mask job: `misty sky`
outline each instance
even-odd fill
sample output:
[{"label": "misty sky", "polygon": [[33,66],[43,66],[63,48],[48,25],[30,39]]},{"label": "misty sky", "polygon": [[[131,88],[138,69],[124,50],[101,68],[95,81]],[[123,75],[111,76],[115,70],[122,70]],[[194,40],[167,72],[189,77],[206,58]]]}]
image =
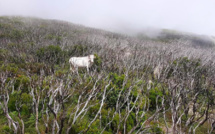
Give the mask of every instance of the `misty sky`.
[{"label": "misty sky", "polygon": [[92,27],[101,28],[112,31],[123,31],[136,30],[141,31],[142,29],[153,28],[165,28],[172,29],[200,34],[215,35],[215,0],[0,0],[0,16],[5,15],[37,16],[36,17],[51,19],[57,19],[64,20],[78,24],[81,24]]}]

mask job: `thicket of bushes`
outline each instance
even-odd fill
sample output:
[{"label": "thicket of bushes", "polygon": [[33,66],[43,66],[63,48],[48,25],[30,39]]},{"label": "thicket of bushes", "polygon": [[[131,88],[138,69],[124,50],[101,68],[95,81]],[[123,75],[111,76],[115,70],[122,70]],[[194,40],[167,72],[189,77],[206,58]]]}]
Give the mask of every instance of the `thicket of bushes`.
[{"label": "thicket of bushes", "polygon": [[[202,59],[183,56],[174,58],[175,49],[167,51],[169,47],[162,49],[155,48],[157,47],[137,45],[135,41],[128,48],[131,54],[126,56],[119,46],[108,44],[113,46],[102,45],[87,38],[81,37],[75,40],[74,35],[66,30],[69,26],[62,24],[63,29],[53,28],[57,22],[49,23],[43,20],[39,21],[35,21],[36,25],[31,25],[35,30],[30,29],[24,23],[29,24],[19,18],[7,18],[1,17],[0,22],[0,64],[0,133],[89,133],[102,133],[106,134],[117,133],[163,133],[168,131],[163,128],[169,127],[169,131],[190,133],[195,132],[204,133],[206,129],[214,133],[212,117],[213,113],[215,92],[214,87],[215,83],[214,70],[214,61],[206,62],[202,61]],[[84,56],[89,54],[93,54],[97,57],[88,75],[86,69],[80,69],[78,73],[71,73],[69,69],[69,65],[68,61],[71,56]],[[154,69],[161,62],[160,78],[155,77],[153,73]],[[73,40],[72,45],[65,45],[65,42]],[[193,106],[193,114],[189,112],[191,103]],[[123,37],[119,36],[115,42],[120,41]],[[133,40],[127,39],[131,44]],[[58,41],[53,44],[53,40]],[[78,33],[77,29],[74,30]]]}]

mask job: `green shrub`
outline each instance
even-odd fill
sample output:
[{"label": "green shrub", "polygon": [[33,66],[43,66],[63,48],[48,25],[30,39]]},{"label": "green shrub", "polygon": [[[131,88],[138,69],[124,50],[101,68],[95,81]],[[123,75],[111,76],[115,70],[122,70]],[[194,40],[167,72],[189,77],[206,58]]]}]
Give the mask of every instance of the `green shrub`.
[{"label": "green shrub", "polygon": [[98,103],[98,104],[94,106],[89,109],[89,117],[92,117],[93,118],[97,113],[100,107],[100,103]]},{"label": "green shrub", "polygon": [[[153,110],[155,110],[156,109],[156,100],[159,95],[160,97],[164,95],[163,94],[162,91],[157,88],[159,87],[154,87],[156,88],[151,89],[149,93],[150,104],[150,108]],[[161,98],[158,98],[158,102],[157,103],[160,104],[161,104]]]},{"label": "green shrub", "polygon": [[25,134],[37,134],[37,132],[34,126],[27,128],[25,128]]},{"label": "green shrub", "polygon": [[61,69],[63,68],[60,69],[56,71],[55,72],[56,77],[61,78],[63,78],[67,73],[69,69],[65,70],[67,69]]},{"label": "green shrub", "polygon": [[36,119],[34,114],[32,113],[31,112],[30,116],[26,122],[25,120],[25,127],[30,129],[28,131],[26,128],[26,132],[32,132],[36,131],[34,125],[35,125],[35,121]]},{"label": "green shrub", "polygon": [[22,86],[22,92],[27,92],[28,86],[30,84],[30,80],[27,76],[23,75],[18,75],[15,83],[14,86],[15,89],[19,88],[19,86]]},{"label": "green shrub", "polygon": [[21,108],[21,114],[24,115],[30,115],[31,106],[32,102],[32,96],[31,95],[26,93],[22,93],[21,96],[20,102],[23,104]]},{"label": "green shrub", "polygon": [[157,134],[163,134],[163,132],[161,128],[159,127],[157,123],[152,122],[151,124],[150,122],[151,126],[150,133]]},{"label": "green shrub", "polygon": [[187,73],[190,72],[196,72],[200,71],[199,68],[199,67],[201,64],[201,60],[199,59],[188,59],[188,57],[181,57],[177,59],[172,62],[172,65],[168,73],[167,78],[170,78],[173,74],[175,68],[177,68],[177,72],[178,72],[177,74],[181,76],[187,77]]},{"label": "green shrub", "polygon": [[0,61],[4,61],[8,59],[5,57],[7,57],[9,53],[7,49],[0,49]]},{"label": "green shrub", "polygon": [[[106,103],[108,108],[115,108],[117,100],[118,100],[118,96],[121,90],[123,90],[123,93],[126,88],[122,89],[122,85],[125,77],[124,73],[123,75],[119,75],[115,73],[110,73],[109,75],[109,79],[113,80],[112,81],[109,87],[109,89],[114,88],[110,91],[108,91],[108,94]],[[130,83],[128,82],[127,84],[129,85]]]},{"label": "green shrub", "polygon": [[109,91],[109,95],[108,93],[106,104],[108,108],[115,108],[116,106],[116,102],[117,104],[118,97],[120,90],[121,89],[115,88],[113,90]]},{"label": "green shrub", "polygon": [[79,56],[83,56],[85,53],[86,51],[87,53],[88,47],[87,45],[75,45],[71,47],[71,49],[70,47],[68,51],[68,55]]},{"label": "green shrub", "polygon": [[94,54],[95,57],[93,67],[96,68],[96,69],[99,73],[101,71],[102,59],[96,54]]},{"label": "green shrub", "polygon": [[119,75],[115,73],[110,73],[109,76],[110,79],[112,79],[112,81],[116,86],[117,87],[122,88],[122,86],[125,76],[124,74],[120,75]]},{"label": "green shrub", "polygon": [[10,64],[4,64],[1,66],[0,67],[0,71],[2,71],[6,72],[11,76],[16,75],[18,72],[18,68],[17,64],[12,63]]},{"label": "green shrub", "polygon": [[24,32],[19,30],[13,29],[15,30],[12,30],[10,34],[10,38],[17,40],[19,40],[24,37]]},{"label": "green shrub", "polygon": [[19,93],[15,91],[11,94],[10,93],[10,98],[8,104],[8,108],[10,112],[15,111],[16,111],[16,104],[17,98]]},{"label": "green shrub", "polygon": [[52,34],[48,34],[45,38],[46,39],[51,40],[55,39],[58,43],[59,42],[63,39],[62,38],[61,36],[57,36]]},{"label": "green shrub", "polygon": [[135,124],[134,120],[135,122],[135,114],[133,111],[128,117],[128,118],[126,122],[126,126],[127,130],[125,131],[129,132],[134,126]]},{"label": "green shrub", "polygon": [[64,51],[58,46],[50,45],[46,47],[43,47],[37,50],[36,55],[38,59],[39,62],[43,62],[48,63],[53,65],[54,64],[59,64],[64,62],[65,60],[65,56]]},{"label": "green shrub", "polygon": [[29,73],[34,74],[40,74],[40,71],[43,69],[46,73],[45,65],[42,63],[26,63],[28,64],[23,64],[21,65],[24,69],[29,70]]},{"label": "green shrub", "polygon": [[13,132],[13,131],[9,126],[5,125],[0,129],[0,133],[5,134],[3,133],[8,134],[12,134]]},{"label": "green shrub", "polygon": [[0,29],[3,29],[8,30],[12,28],[12,25],[8,24],[1,23],[0,25]]}]

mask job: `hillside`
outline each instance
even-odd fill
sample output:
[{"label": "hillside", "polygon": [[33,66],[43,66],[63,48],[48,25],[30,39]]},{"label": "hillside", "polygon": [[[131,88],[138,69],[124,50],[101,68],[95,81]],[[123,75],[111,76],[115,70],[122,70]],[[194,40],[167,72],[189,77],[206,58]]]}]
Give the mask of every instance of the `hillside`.
[{"label": "hillside", "polygon": [[[203,35],[199,35],[191,33],[189,33],[178,31],[166,29],[158,30],[151,30],[149,29],[148,31],[140,32],[138,34],[139,39],[147,39],[160,41],[169,43],[175,41],[182,41],[180,42],[185,43],[195,48],[213,48],[215,45],[214,37],[210,36]],[[147,33],[148,32],[150,33]]]},{"label": "hillside", "polygon": [[[119,133],[129,134],[138,133],[215,133],[214,127],[215,119],[214,103],[215,101],[215,62],[214,43],[212,38],[175,32],[169,30],[165,30],[155,38],[150,38],[142,34],[135,36],[130,36],[87,27],[57,20],[47,20],[36,18],[12,17],[4,16],[0,18],[0,133],[54,133],[67,134],[86,133],[93,134],[102,133],[106,134]],[[79,68],[77,72],[71,72],[69,62],[70,57],[77,56],[86,56],[94,53],[96,58],[89,72],[84,68]]]}]

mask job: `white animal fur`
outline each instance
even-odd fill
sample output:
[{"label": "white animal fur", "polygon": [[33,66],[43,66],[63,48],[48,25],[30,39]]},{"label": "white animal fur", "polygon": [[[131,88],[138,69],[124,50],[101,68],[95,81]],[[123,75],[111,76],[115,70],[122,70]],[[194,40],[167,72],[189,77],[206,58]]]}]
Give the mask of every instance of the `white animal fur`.
[{"label": "white animal fur", "polygon": [[95,56],[93,55],[88,55],[90,56],[82,57],[71,57],[69,61],[70,65],[70,70],[74,72],[74,67],[76,71],[77,70],[79,69],[77,68],[81,68],[79,67],[84,68],[86,67],[88,72],[89,72],[89,67],[91,67],[94,61]]}]

